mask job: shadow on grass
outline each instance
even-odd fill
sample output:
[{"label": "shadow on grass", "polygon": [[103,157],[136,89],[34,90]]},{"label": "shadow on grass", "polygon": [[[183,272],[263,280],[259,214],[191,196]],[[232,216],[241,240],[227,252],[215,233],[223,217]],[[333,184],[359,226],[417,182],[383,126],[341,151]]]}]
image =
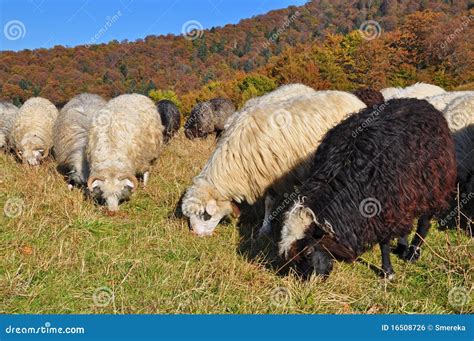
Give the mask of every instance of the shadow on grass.
[{"label": "shadow on grass", "polygon": [[250,262],[257,262],[269,270],[280,276],[284,276],[288,274],[289,268],[279,256],[278,251],[278,244],[281,234],[281,225],[282,217],[278,216],[276,219],[272,220],[272,229],[271,234],[259,236],[259,229],[262,224],[264,215],[264,207],[263,198],[251,206],[247,204],[240,205],[241,213],[239,223],[237,224],[240,236],[239,244],[236,251]]}]

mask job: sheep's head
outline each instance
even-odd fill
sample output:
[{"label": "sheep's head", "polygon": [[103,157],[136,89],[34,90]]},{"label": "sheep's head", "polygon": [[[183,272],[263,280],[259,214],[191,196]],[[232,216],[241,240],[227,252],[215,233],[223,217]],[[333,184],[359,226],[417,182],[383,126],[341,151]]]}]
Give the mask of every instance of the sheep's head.
[{"label": "sheep's head", "polygon": [[183,214],[189,218],[190,227],[195,234],[199,236],[210,236],[223,217],[233,214],[234,215],[238,215],[238,208],[232,201],[224,198],[220,195],[214,187],[202,179],[195,179],[194,185],[189,188],[183,200],[182,207]]},{"label": "sheep's head", "polygon": [[138,181],[134,174],[118,175],[110,174],[107,176],[102,177],[93,175],[89,177],[87,184],[90,194],[93,199],[100,204],[106,205],[109,211],[113,212],[118,211],[119,204],[130,199],[131,194],[137,189]]},{"label": "sheep's head", "polygon": [[44,158],[48,156],[49,151],[49,147],[45,147],[45,143],[39,136],[35,135],[26,135],[17,145],[15,149],[16,154],[21,161],[30,165],[31,166],[38,166]]},{"label": "sheep's head", "polygon": [[304,206],[300,203],[296,203],[290,211],[286,215],[282,230],[282,236],[279,245],[279,251],[281,256],[286,260],[294,265],[296,272],[304,279],[308,279],[314,272],[316,275],[327,276],[331,272],[333,261],[332,257],[320,242],[327,234],[333,228],[329,226],[324,227],[329,231],[324,231],[318,222],[314,213],[310,208]]}]

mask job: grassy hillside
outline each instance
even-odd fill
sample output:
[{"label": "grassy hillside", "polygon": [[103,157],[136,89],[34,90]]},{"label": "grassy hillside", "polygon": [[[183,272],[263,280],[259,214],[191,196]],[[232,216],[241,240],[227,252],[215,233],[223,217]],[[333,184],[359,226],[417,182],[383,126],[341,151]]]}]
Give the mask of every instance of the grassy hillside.
[{"label": "grassy hillside", "polygon": [[122,206],[118,215],[110,216],[102,209],[85,200],[79,190],[70,191],[55,170],[52,160],[37,170],[17,164],[11,155],[0,154],[0,288],[0,313],[437,313],[465,313],[474,311],[474,306],[467,300],[472,284],[472,242],[463,233],[456,231],[442,232],[432,228],[419,263],[409,265],[393,256],[396,279],[392,282],[381,280],[371,268],[380,264],[380,254],[378,248],[363,255],[361,260],[353,264],[338,263],[328,280],[303,283],[293,276],[277,274],[280,265],[276,258],[277,232],[274,237],[259,241],[253,235],[261,221],[255,218],[258,208],[245,208],[243,222],[237,227],[233,221],[220,225],[214,237],[198,238],[189,233],[186,221],[174,213],[181,195],[191,180],[200,170],[215,143],[214,139],[192,142],[186,140],[181,133],[166,149],[153,173],[148,187],[137,191],[130,202]]}]

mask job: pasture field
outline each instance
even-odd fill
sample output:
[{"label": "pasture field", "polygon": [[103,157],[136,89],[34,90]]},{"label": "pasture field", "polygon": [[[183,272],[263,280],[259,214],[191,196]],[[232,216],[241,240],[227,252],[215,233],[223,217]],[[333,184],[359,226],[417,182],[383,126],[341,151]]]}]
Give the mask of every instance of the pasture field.
[{"label": "pasture field", "polygon": [[56,170],[54,161],[49,161],[38,169],[32,169],[17,163],[11,155],[0,154],[0,313],[66,314],[71,313],[123,313],[127,314],[190,313],[284,314],[289,313],[474,313],[472,295],[473,243],[465,234],[456,230],[440,231],[434,226],[429,234],[419,262],[412,265],[392,256],[396,279],[390,282],[380,278],[373,268],[380,266],[380,252],[378,247],[363,255],[360,261],[351,264],[337,263],[328,280],[313,279],[305,284],[291,274],[287,275],[277,257],[278,227],[271,237],[259,239],[255,235],[263,217],[261,205],[244,208],[241,223],[230,221],[219,226],[213,237],[197,238],[189,232],[186,220],[179,213],[180,198],[194,176],[198,174],[215,144],[214,138],[190,142],[181,131],[167,146],[153,171],[147,188],[140,188],[115,216],[107,215],[105,210],[84,199],[81,190],[70,191]]}]

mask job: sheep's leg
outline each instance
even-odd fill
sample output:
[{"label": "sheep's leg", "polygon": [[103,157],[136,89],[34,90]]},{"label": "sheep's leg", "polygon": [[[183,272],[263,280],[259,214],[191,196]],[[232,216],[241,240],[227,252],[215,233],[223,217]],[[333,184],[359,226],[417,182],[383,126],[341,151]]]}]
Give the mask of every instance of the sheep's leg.
[{"label": "sheep's leg", "polygon": [[144,188],[147,184],[149,179],[150,173],[151,172],[147,171],[145,173],[144,171],[143,178],[143,186]]},{"label": "sheep's leg", "polygon": [[379,244],[380,245],[382,261],[382,267],[384,278],[386,278],[390,280],[392,280],[395,276],[391,262],[390,257],[390,240],[386,241],[384,241]]},{"label": "sheep's leg", "polygon": [[259,234],[260,236],[269,234],[271,231],[272,225],[271,227],[272,214],[272,210],[274,203],[274,198],[271,194],[267,194],[265,198],[265,214],[264,219],[262,225],[259,230]]},{"label": "sheep's leg", "polygon": [[423,216],[419,218],[417,229],[415,235],[412,240],[410,246],[405,254],[403,258],[411,262],[416,262],[420,258],[421,252],[421,246],[423,242],[427,235],[428,231],[430,227],[430,223],[431,217],[429,216]]},{"label": "sheep's leg", "polygon": [[408,235],[403,235],[405,236],[400,237],[397,242],[397,246],[394,250],[393,253],[401,256],[403,255],[407,252],[408,246]]}]

